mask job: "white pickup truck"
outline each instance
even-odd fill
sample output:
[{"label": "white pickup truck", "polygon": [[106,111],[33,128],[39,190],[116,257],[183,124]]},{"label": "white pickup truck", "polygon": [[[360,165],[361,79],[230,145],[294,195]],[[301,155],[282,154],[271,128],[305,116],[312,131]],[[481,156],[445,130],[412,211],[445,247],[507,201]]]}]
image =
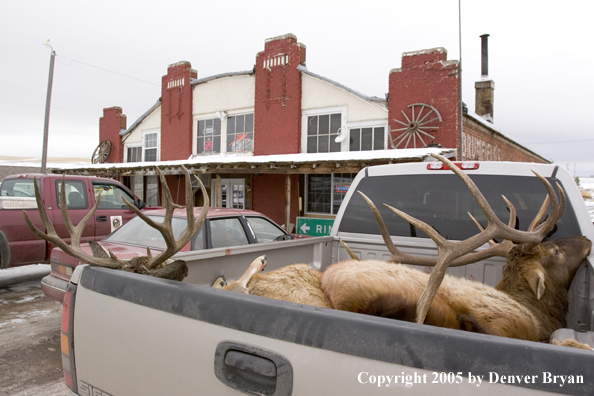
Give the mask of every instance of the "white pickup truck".
[{"label": "white pickup truck", "polygon": [[[420,256],[437,256],[436,245],[425,234],[379,204],[387,203],[432,225],[445,238],[461,241],[478,232],[467,212],[481,220],[481,212],[463,182],[449,170],[428,162],[371,167],[361,171],[353,182],[335,220],[331,236],[177,254],[188,263],[189,273],[183,283],[85,265],[79,266],[72,275],[64,301],[62,328],[64,377],[72,395],[359,395],[363,394],[394,395],[462,394],[481,395],[540,395],[546,392],[586,396],[594,394],[594,351],[584,350],[443,328],[330,309],[314,307],[210,288],[213,281],[222,274],[228,281],[238,278],[257,256],[267,255],[267,271],[295,263],[308,263],[310,267],[322,271],[333,263],[350,258],[339,240],[345,241],[360,258],[390,258],[369,207],[356,191],[363,191],[380,209],[395,245],[404,252]],[[594,241],[594,229],[574,181],[566,170],[554,165],[495,162],[461,163],[500,218],[506,223],[509,213],[501,195],[505,195],[516,207],[519,228],[525,231],[547,194],[531,169],[562,186],[568,199],[567,209],[547,238],[557,239],[580,234]],[[569,292],[570,307],[563,335],[591,345],[594,340],[594,268],[591,254],[580,266]],[[452,275],[469,278],[495,286],[502,275],[505,259],[497,257],[447,271]]]}]

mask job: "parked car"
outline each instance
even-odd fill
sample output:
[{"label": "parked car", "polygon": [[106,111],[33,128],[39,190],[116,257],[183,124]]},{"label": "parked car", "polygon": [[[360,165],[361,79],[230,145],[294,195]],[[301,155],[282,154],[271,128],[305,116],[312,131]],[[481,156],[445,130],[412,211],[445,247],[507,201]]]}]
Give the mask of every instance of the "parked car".
[{"label": "parked car", "polygon": [[[205,223],[191,240],[181,251],[190,251],[208,249],[224,248],[259,243],[294,239],[300,237],[287,232],[270,219],[258,212],[247,210],[219,208],[210,208]],[[145,255],[148,246],[154,256],[167,247],[162,235],[139,217],[135,217],[99,242],[101,246],[112,251],[119,259],[127,259],[132,257]],[[72,273],[80,261],[68,255],[59,248],[53,248],[50,259],[51,273],[42,279],[41,286],[46,296],[54,300],[62,302],[66,287]],[[187,222],[185,209],[175,209],[172,225],[176,238],[180,236],[187,226]],[[148,217],[158,222],[162,222],[165,214],[165,209],[153,210]],[[91,250],[88,244],[80,244],[83,250],[91,255]],[[201,208],[197,207],[193,209],[195,217],[199,215]]]},{"label": "parked car", "polygon": [[[35,194],[34,181],[36,177],[42,200],[45,204],[47,214],[60,238],[69,238],[69,233],[63,220],[59,204],[62,185],[62,174],[20,174],[7,176],[0,185],[0,269],[30,264],[49,263],[51,251],[54,245],[39,238],[31,231],[24,218],[23,211],[25,211],[34,225],[43,230],[44,226],[39,214]],[[95,203],[98,192],[102,191],[102,199],[98,208],[85,227],[82,237],[83,241],[102,239],[137,215],[125,205],[123,201],[128,201],[144,212],[154,210],[137,197],[126,187],[116,180],[91,176],[66,175],[65,179],[66,203],[71,220],[76,224],[89,213]]]}]

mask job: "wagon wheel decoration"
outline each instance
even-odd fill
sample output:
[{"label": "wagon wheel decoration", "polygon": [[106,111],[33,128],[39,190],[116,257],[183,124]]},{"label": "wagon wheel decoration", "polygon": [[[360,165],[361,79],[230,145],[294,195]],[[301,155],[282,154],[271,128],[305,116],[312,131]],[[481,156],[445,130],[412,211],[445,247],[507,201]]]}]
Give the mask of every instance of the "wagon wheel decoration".
[{"label": "wagon wheel decoration", "polygon": [[108,157],[110,153],[112,146],[111,142],[107,140],[105,140],[98,145],[93,153],[92,158],[92,162],[93,164],[104,163]]},{"label": "wagon wheel decoration", "polygon": [[[394,121],[402,125],[403,127],[392,129],[390,134],[391,146],[393,149],[402,148],[409,148],[426,147],[430,141],[434,139],[439,127],[437,124],[443,122],[440,113],[431,105],[419,103],[415,103],[408,106],[410,110],[409,114],[402,111],[404,117],[402,120],[394,119]],[[417,140],[419,140],[419,144],[417,147]]]}]

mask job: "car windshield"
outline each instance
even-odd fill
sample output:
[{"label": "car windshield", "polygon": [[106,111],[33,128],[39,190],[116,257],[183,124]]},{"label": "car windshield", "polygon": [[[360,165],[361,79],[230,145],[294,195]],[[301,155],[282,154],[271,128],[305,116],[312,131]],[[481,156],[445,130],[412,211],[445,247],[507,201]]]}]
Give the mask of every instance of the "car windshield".
[{"label": "car windshield", "polygon": [[[103,240],[106,242],[133,245],[147,246],[153,248],[165,250],[167,244],[159,231],[149,225],[139,217],[135,217]],[[186,228],[187,224],[186,218],[173,217],[172,222],[172,226],[175,239],[179,238]],[[163,222],[164,216],[148,215],[152,220],[159,223]]]}]

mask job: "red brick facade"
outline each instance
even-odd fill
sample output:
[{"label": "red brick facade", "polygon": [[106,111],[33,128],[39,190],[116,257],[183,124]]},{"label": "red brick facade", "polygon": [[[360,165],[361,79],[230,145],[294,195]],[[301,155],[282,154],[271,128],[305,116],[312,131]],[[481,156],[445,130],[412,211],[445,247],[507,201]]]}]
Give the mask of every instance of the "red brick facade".
[{"label": "red brick facade", "polygon": [[183,61],[172,65],[169,65],[167,75],[162,77],[161,111],[160,158],[162,161],[183,159],[189,158],[192,153],[192,146],[193,136],[192,132],[193,120],[192,112],[193,100],[193,91],[189,80],[197,78],[197,72],[191,68],[190,62]]},{"label": "red brick facade", "polygon": [[254,155],[289,154],[300,152],[301,132],[301,103],[302,93],[301,72],[297,70],[297,65],[305,63],[306,50],[304,46],[297,42],[297,38],[293,35],[287,35],[267,40],[264,51],[257,54],[255,67],[256,71],[254,138]]},{"label": "red brick facade", "polygon": [[100,118],[99,125],[100,134],[99,138],[100,142],[107,140],[111,142],[112,146],[112,149],[105,162],[108,163],[119,163],[123,162],[123,149],[124,145],[120,136],[120,131],[126,129],[127,121],[126,115],[122,114],[122,108],[119,107],[103,108],[103,117]]},{"label": "red brick facade", "polygon": [[[425,143],[435,143],[447,148],[453,148],[458,147],[459,133],[459,94],[458,61],[447,61],[447,51],[441,47],[430,50],[406,53],[402,56],[402,67],[391,71],[389,78],[389,125],[391,130],[404,128],[393,119],[406,122],[403,112],[410,118],[412,114],[409,105],[420,103],[432,106],[439,112],[442,118],[442,122],[434,122],[427,125],[439,127],[436,133],[429,132],[435,138]],[[398,136],[400,132],[392,132],[393,139]]]}]

